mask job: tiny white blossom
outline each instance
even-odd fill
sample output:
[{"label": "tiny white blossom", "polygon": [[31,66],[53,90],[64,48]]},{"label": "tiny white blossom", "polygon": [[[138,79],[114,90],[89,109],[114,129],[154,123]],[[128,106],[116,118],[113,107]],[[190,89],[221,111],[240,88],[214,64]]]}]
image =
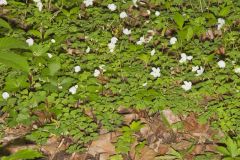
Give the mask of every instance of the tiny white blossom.
[{"label": "tiny white blossom", "polygon": [[93,5],[93,0],[84,0],[83,3],[84,3],[86,7]]},{"label": "tiny white blossom", "polygon": [[176,43],[177,42],[177,38],[176,37],[172,37],[170,40],[170,44],[172,45]]},{"label": "tiny white blossom", "polygon": [[146,87],[147,86],[147,82],[145,83],[143,83],[142,86]]},{"label": "tiny white blossom", "polygon": [[6,0],[0,0],[0,5],[7,5],[8,4]]},{"label": "tiny white blossom", "polygon": [[160,68],[159,67],[157,68],[153,67],[152,70],[153,71],[149,74],[151,75],[155,78],[160,77],[161,73],[160,72]]},{"label": "tiny white blossom", "polygon": [[147,10],[148,15],[152,14],[151,13],[151,11],[149,10]]},{"label": "tiny white blossom", "polygon": [[34,0],[35,4],[36,2],[36,6],[37,6],[39,11],[41,12],[43,7],[43,5],[41,1],[42,0]]},{"label": "tiny white blossom", "polygon": [[5,100],[9,98],[10,97],[8,92],[3,92],[2,95],[3,99],[5,99]]},{"label": "tiny white blossom", "polygon": [[32,46],[34,44],[34,40],[31,38],[30,38],[26,40],[26,43],[30,46]]},{"label": "tiny white blossom", "polygon": [[138,7],[137,2],[139,1],[137,0],[132,0],[133,3],[135,7]]},{"label": "tiny white blossom", "polygon": [[116,37],[112,37],[111,40],[112,45],[113,44],[117,43],[118,39]]},{"label": "tiny white blossom", "polygon": [[193,57],[192,56],[188,56],[184,53],[181,54],[181,59],[179,61],[180,63],[184,63],[188,61],[189,59],[189,61],[192,60]]},{"label": "tiny white blossom", "polygon": [[89,53],[91,49],[90,49],[89,45],[86,50],[86,53]]},{"label": "tiny white blossom", "polygon": [[155,53],[156,52],[154,48],[151,52],[151,56],[153,56]]},{"label": "tiny white blossom", "polygon": [[193,66],[192,68],[192,72],[196,72],[199,68],[199,66]]},{"label": "tiny white blossom", "polygon": [[225,20],[222,18],[218,18],[218,22],[217,29],[220,30],[223,26],[225,24]]},{"label": "tiny white blossom", "polygon": [[47,53],[48,57],[51,58],[53,57],[53,55],[49,53]]},{"label": "tiny white blossom", "polygon": [[101,73],[100,70],[96,69],[95,69],[94,73],[94,77],[98,77],[100,74]]},{"label": "tiny white blossom", "polygon": [[205,69],[201,66],[199,67],[201,68],[196,71],[197,72],[196,76],[199,76],[203,74],[204,70]]},{"label": "tiny white blossom", "polygon": [[226,65],[224,61],[222,60],[221,59],[218,63],[219,68],[225,68]]},{"label": "tiny white blossom", "polygon": [[51,43],[56,43],[55,39],[51,39]]},{"label": "tiny white blossom", "polygon": [[158,12],[157,10],[155,13],[155,17],[156,15],[158,17],[160,14],[159,10]]},{"label": "tiny white blossom", "polygon": [[74,85],[76,86],[72,86],[69,90],[70,93],[72,94],[76,94],[78,86],[79,85]]},{"label": "tiny white blossom", "polygon": [[124,18],[128,17],[127,13],[124,11],[120,13],[120,18],[124,19]]},{"label": "tiny white blossom", "polygon": [[235,67],[234,72],[239,74],[240,72],[240,67],[237,68],[236,69]]},{"label": "tiny white blossom", "polygon": [[110,52],[114,52],[115,46],[117,46],[113,43],[109,43],[108,46],[108,47],[110,51]]},{"label": "tiny white blossom", "polygon": [[74,69],[75,72],[77,73],[81,71],[81,67],[79,66],[75,66]]},{"label": "tiny white blossom", "polygon": [[192,87],[192,82],[185,81],[182,83],[184,83],[181,87],[186,91],[190,90]]},{"label": "tiny white blossom", "polygon": [[131,34],[131,30],[130,30],[126,28],[124,30],[123,28],[123,33],[126,35],[130,35]]},{"label": "tiny white blossom", "polygon": [[142,38],[141,36],[139,42],[138,40],[136,44],[139,45],[141,45],[146,42],[146,41],[144,37],[143,35]]},{"label": "tiny white blossom", "polygon": [[115,11],[117,7],[115,4],[108,4],[108,9],[112,10],[110,11]]}]

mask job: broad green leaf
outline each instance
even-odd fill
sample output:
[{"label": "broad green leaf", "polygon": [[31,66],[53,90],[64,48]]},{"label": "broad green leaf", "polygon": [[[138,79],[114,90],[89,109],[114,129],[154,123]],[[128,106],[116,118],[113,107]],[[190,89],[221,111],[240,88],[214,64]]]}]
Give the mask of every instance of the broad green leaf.
[{"label": "broad green leaf", "polygon": [[28,33],[41,39],[42,37],[42,35],[40,31],[35,30],[32,30],[28,31]]},{"label": "broad green leaf", "polygon": [[15,48],[14,49],[18,48],[23,49],[27,49],[28,47],[25,41],[20,40],[12,37],[2,37],[4,38],[0,38],[0,49],[11,49]]},{"label": "broad green leaf", "polygon": [[12,30],[11,26],[8,24],[9,23],[4,20],[0,18],[0,26],[4,28],[6,28],[10,30]]},{"label": "broad green leaf", "polygon": [[0,51],[0,63],[2,63],[10,67],[21,70],[25,72],[29,72],[29,66],[26,58],[17,54],[6,51]]},{"label": "broad green leaf", "polygon": [[230,155],[229,151],[224,147],[220,146],[216,148],[217,150],[218,151],[224,155]]},{"label": "broad green leaf", "polygon": [[231,12],[231,7],[230,6],[226,6],[228,7],[224,7],[223,10],[222,8],[219,14],[219,16],[225,17],[226,16]]},{"label": "broad green leaf", "polygon": [[173,18],[176,24],[177,24],[180,29],[182,29],[184,22],[184,18],[181,14],[177,13],[176,13]]},{"label": "broad green leaf", "polygon": [[60,62],[58,61],[53,61],[55,62],[50,63],[48,67],[49,69],[49,73],[52,77],[53,76],[60,70],[61,66]]}]

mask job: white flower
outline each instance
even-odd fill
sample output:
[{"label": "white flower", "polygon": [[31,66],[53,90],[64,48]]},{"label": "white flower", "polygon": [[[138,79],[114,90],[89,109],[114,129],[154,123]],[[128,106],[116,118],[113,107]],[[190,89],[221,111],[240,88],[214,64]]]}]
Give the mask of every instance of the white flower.
[{"label": "white flower", "polygon": [[51,43],[56,43],[55,39],[51,39]]},{"label": "white flower", "polygon": [[234,72],[239,74],[240,72],[240,67],[237,68],[236,69],[235,67]]},{"label": "white flower", "polygon": [[3,99],[5,99],[5,100],[9,98],[9,93],[7,92],[3,92],[2,95]]},{"label": "white flower", "polygon": [[152,14],[151,13],[151,11],[149,10],[147,10],[148,15]]},{"label": "white flower", "polygon": [[0,5],[7,5],[8,4],[6,0],[0,0]]},{"label": "white flower", "polygon": [[192,86],[192,82],[184,81],[184,83],[181,87],[186,91],[190,90]]},{"label": "white flower", "polygon": [[81,67],[79,66],[75,66],[74,69],[75,72],[77,73],[81,71]]},{"label": "white flower", "polygon": [[131,30],[130,30],[126,28],[124,30],[123,28],[123,33],[126,35],[130,35],[131,34]]},{"label": "white flower", "polygon": [[47,53],[48,57],[51,58],[53,57],[53,55],[49,53]]},{"label": "white flower", "polygon": [[124,18],[128,17],[127,13],[124,11],[120,13],[120,18],[124,19]]},{"label": "white flower", "polygon": [[43,5],[41,1],[42,0],[34,0],[35,4],[36,2],[36,6],[37,6],[39,11],[41,12],[43,7]]},{"label": "white flower", "polygon": [[34,40],[31,38],[30,38],[26,40],[26,43],[30,46],[32,46],[34,44]]},{"label": "white flower", "polygon": [[192,56],[188,56],[184,53],[181,54],[181,59],[179,61],[180,63],[184,63],[187,62],[188,59],[189,61],[192,60],[193,57]]},{"label": "white flower", "polygon": [[112,37],[111,40],[112,45],[113,44],[117,43],[118,39],[116,37]]},{"label": "white flower", "polygon": [[115,11],[117,7],[115,4],[108,4],[108,9],[112,10],[110,11]]},{"label": "white flower", "polygon": [[154,48],[151,52],[151,56],[153,56],[155,53],[156,52]]},{"label": "white flower", "polygon": [[203,74],[204,70],[205,69],[201,66],[199,67],[201,68],[196,71],[197,72],[196,76],[199,76]]},{"label": "white flower", "polygon": [[225,68],[226,65],[224,61],[222,60],[221,59],[218,63],[219,68]]},{"label": "white flower", "polygon": [[70,93],[72,94],[76,94],[76,93],[78,86],[79,85],[74,85],[76,86],[72,86],[69,90]]},{"label": "white flower", "polygon": [[160,77],[161,73],[160,75],[160,68],[159,67],[157,68],[153,67],[152,70],[153,71],[149,74],[151,75],[155,78]]},{"label": "white flower", "polygon": [[86,50],[86,53],[89,53],[91,49],[90,49],[89,45]]},{"label": "white flower", "polygon": [[146,41],[144,37],[143,35],[142,38],[141,36],[139,42],[138,40],[136,44],[139,45],[141,45],[146,42]]},{"label": "white flower", "polygon": [[155,17],[156,15],[158,17],[160,14],[159,10],[158,12],[157,10],[155,13]]},{"label": "white flower", "polygon": [[100,70],[96,69],[95,69],[94,73],[94,77],[98,77],[100,74],[101,73]]},{"label": "white flower", "polygon": [[192,72],[196,72],[199,68],[199,66],[193,66],[192,68]]},{"label": "white flower", "polygon": [[177,42],[177,38],[176,37],[172,37],[170,40],[170,44],[172,45],[176,43]]},{"label": "white flower", "polygon": [[99,65],[99,67],[104,73],[106,71],[105,66],[106,65]]},{"label": "white flower", "polygon": [[84,3],[86,7],[93,5],[93,0],[84,0],[83,3]]},{"label": "white flower", "polygon": [[135,7],[138,7],[137,2],[139,1],[137,0],[132,0],[133,3]]},{"label": "white flower", "polygon": [[147,86],[147,82],[143,84],[141,85],[145,87]]},{"label": "white flower", "polygon": [[222,18],[218,18],[218,22],[217,29],[220,30],[223,26],[225,24],[225,20]]},{"label": "white flower", "polygon": [[110,52],[114,52],[115,46],[117,46],[113,43],[109,43],[108,46],[108,47],[110,51]]}]

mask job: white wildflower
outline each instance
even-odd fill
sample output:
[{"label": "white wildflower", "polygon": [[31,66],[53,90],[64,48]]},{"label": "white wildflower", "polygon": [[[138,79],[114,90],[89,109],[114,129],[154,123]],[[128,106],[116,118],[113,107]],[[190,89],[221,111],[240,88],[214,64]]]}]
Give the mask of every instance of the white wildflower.
[{"label": "white wildflower", "polygon": [[219,68],[225,68],[226,65],[224,61],[222,60],[221,59],[218,63]]},{"label": "white wildflower", "polygon": [[180,63],[184,63],[188,61],[189,59],[189,61],[192,60],[193,57],[192,56],[188,56],[184,53],[181,54],[181,59],[179,61]]},{"label": "white wildflower", "polygon": [[55,39],[51,39],[51,43],[56,43]]},{"label": "white wildflower", "polygon": [[75,72],[77,73],[81,71],[81,67],[79,66],[75,66],[74,69]]},{"label": "white wildflower", "polygon": [[126,28],[124,30],[123,28],[123,33],[126,35],[130,35],[131,34],[131,30],[130,30]]},{"label": "white wildflower", "polygon": [[192,87],[192,82],[185,81],[182,83],[184,83],[181,87],[186,91],[190,90]]},{"label": "white wildflower", "polygon": [[116,37],[112,37],[111,39],[111,43],[113,43],[113,44],[117,43],[118,39]]},{"label": "white wildflower", "polygon": [[93,0],[84,0],[83,3],[84,3],[86,7],[93,5]]},{"label": "white wildflower", "polygon": [[132,0],[134,6],[137,7],[139,6],[137,4],[138,0],[137,0]]},{"label": "white wildflower", "polygon": [[155,17],[156,15],[158,17],[160,14],[159,10],[158,12],[157,10],[155,13]]},{"label": "white wildflower", "polygon": [[240,72],[240,67],[237,68],[236,69],[235,67],[234,72],[239,74]]},{"label": "white wildflower", "polygon": [[172,45],[176,43],[177,42],[177,38],[176,37],[172,37],[170,40],[170,44]]},{"label": "white wildflower", "polygon": [[155,53],[156,52],[154,48],[151,52],[151,56],[153,56]]},{"label": "white wildflower", "polygon": [[155,78],[160,77],[161,73],[160,75],[160,68],[159,67],[157,68],[153,67],[152,70],[153,71],[149,74],[151,75]]},{"label": "white wildflower", "polygon": [[76,86],[72,86],[69,90],[70,93],[72,94],[76,94],[78,86],[79,85],[74,85]]},{"label": "white wildflower", "polygon": [[120,18],[124,19],[124,18],[128,17],[127,13],[124,11],[120,13]]},{"label": "white wildflower", "polygon": [[200,68],[195,72],[197,72],[196,76],[199,76],[203,74],[204,70],[204,69],[201,65]]},{"label": "white wildflower", "polygon": [[3,5],[7,5],[8,4],[6,0],[0,0],[0,6]]},{"label": "white wildflower", "polygon": [[53,57],[53,55],[49,53],[47,53],[48,57],[51,58]]},{"label": "white wildflower", "polygon": [[108,4],[108,9],[112,10],[110,11],[115,11],[117,7],[115,4]]},{"label": "white wildflower", "polygon": [[34,44],[34,40],[31,38],[30,38],[26,40],[26,43],[30,46],[32,46]]},{"label": "white wildflower", "polygon": [[9,98],[10,96],[8,92],[3,92],[2,95],[3,99],[5,99],[5,100]]},{"label": "white wildflower", "polygon": [[94,77],[98,77],[101,73],[100,70],[96,69],[95,69],[94,73]]},{"label": "white wildflower", "polygon": [[136,44],[139,45],[141,45],[146,42],[146,41],[144,37],[143,35],[142,38],[141,36],[139,42],[138,40]]},{"label": "white wildflower", "polygon": [[223,26],[225,24],[225,20],[222,18],[218,18],[218,22],[217,29],[220,30]]},{"label": "white wildflower", "polygon": [[199,68],[199,66],[193,66],[192,68],[192,72],[196,72]]},{"label": "white wildflower", "polygon": [[110,52],[114,52],[115,46],[117,46],[113,43],[109,43],[108,46],[108,47],[110,51]]},{"label": "white wildflower", "polygon": [[86,50],[86,53],[89,53],[91,49],[90,49],[89,45]]}]

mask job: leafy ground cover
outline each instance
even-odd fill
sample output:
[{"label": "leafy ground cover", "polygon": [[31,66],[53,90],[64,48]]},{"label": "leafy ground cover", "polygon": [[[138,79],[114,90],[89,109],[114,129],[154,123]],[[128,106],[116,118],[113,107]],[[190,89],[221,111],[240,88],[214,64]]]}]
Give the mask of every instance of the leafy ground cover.
[{"label": "leafy ground cover", "polygon": [[236,0],[188,0],[117,0],[35,0],[31,1],[11,0],[0,0],[0,94],[0,116],[1,144],[0,155],[5,159],[109,159],[114,160],[131,159],[135,160],[186,159],[194,159],[198,160],[213,159],[236,160],[240,158],[240,111],[239,107],[240,89],[239,41],[240,21],[240,2]]}]

